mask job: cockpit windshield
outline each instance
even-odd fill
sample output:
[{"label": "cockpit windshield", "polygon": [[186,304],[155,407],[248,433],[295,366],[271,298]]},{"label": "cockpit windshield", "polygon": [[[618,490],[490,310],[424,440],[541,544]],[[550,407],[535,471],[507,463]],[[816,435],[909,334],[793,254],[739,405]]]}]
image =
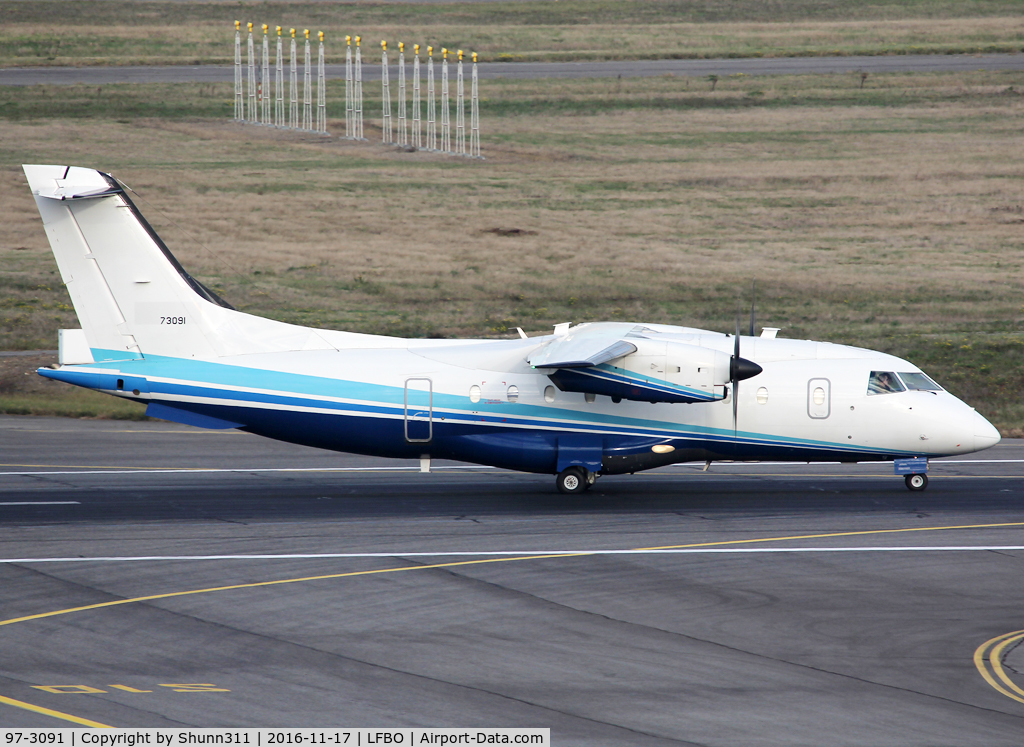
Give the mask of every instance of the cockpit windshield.
[{"label": "cockpit windshield", "polygon": [[894,372],[871,371],[867,391],[868,395],[885,394],[906,391],[904,386]]},{"label": "cockpit windshield", "polygon": [[923,373],[904,372],[900,372],[899,376],[908,390],[935,391],[942,391],[942,388]]}]

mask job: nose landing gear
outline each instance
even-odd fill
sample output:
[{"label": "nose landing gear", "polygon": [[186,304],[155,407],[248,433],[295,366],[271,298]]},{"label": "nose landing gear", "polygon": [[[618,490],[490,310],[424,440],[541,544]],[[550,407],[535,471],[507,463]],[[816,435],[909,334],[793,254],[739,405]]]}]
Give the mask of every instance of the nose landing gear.
[{"label": "nose landing gear", "polygon": [[895,474],[904,476],[906,487],[912,491],[922,491],[928,486],[928,458],[924,456],[894,459],[894,468]]},{"label": "nose landing gear", "polygon": [[916,473],[905,475],[905,483],[907,488],[912,491],[922,491],[928,486],[928,474]]}]

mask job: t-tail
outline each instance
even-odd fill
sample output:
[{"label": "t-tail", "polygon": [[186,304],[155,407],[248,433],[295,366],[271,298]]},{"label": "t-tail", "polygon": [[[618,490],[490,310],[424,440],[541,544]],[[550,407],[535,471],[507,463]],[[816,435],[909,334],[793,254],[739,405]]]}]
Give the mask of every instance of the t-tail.
[{"label": "t-tail", "polygon": [[50,165],[27,165],[23,166],[61,274],[81,324],[81,330],[63,330],[61,334],[62,364],[81,364],[131,360],[157,356],[204,360],[230,355],[335,348],[319,331],[240,313],[184,270],[130,199],[125,187],[110,175],[92,169]]}]

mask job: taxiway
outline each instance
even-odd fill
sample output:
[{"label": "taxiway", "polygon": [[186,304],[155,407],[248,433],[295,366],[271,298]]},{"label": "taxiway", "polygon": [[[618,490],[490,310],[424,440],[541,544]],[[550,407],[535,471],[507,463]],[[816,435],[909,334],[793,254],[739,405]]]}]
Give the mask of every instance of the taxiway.
[{"label": "taxiway", "polygon": [[415,464],[327,453],[230,431],[202,431],[171,424],[2,417],[0,421],[0,662],[0,726],[545,726],[558,745],[1017,745],[1024,730],[1024,654],[1006,645],[993,666],[989,652],[1024,625],[1019,581],[1024,551],[1024,442],[1010,441],[972,457],[933,463],[931,485],[923,493],[909,493],[887,465],[847,465],[684,465],[641,474],[603,478],[582,498],[555,493],[553,478],[443,463],[423,475]]}]

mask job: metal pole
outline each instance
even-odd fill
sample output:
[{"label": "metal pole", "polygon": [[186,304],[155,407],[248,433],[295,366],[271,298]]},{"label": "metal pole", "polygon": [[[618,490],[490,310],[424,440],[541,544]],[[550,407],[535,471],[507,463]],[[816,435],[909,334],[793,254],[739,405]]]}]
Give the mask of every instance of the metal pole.
[{"label": "metal pole", "polygon": [[398,145],[408,145],[406,121],[406,82],[404,52],[404,43],[399,41],[399,88],[398,111]]},{"label": "metal pole", "polygon": [[354,102],[355,110],[356,131],[355,137],[359,139],[363,139],[363,105],[362,86],[361,63],[361,36],[356,36],[355,77],[355,91],[356,97]]},{"label": "metal pole", "polygon": [[433,51],[433,46],[428,46],[427,79],[428,77],[427,122],[427,146],[428,150],[435,151],[437,147],[435,98],[434,70],[432,53]]},{"label": "metal pole", "polygon": [[470,153],[471,157],[481,158],[479,132],[479,105],[478,86],[477,63],[477,53],[473,52],[473,59],[471,88],[471,130]]},{"label": "metal pole", "polygon": [[318,81],[317,86],[317,131],[323,134],[327,134],[326,123],[326,103],[325,70],[324,35],[324,31],[319,31]]},{"label": "metal pole", "polygon": [[413,110],[412,125],[412,143],[417,149],[422,147],[421,132],[420,78],[420,73],[419,44],[414,44],[414,50],[415,54],[413,68],[413,97],[412,106]]},{"label": "metal pole", "polygon": [[352,62],[351,35],[346,35],[346,81],[345,85],[346,99],[345,119],[346,123],[346,138],[351,140],[354,136],[354,111],[353,102],[354,88]]},{"label": "metal pole", "polygon": [[442,48],[442,73],[441,106],[441,151],[446,153],[451,152],[451,145],[449,95],[447,48]]},{"label": "metal pole", "polygon": [[285,127],[283,96],[284,94],[283,73],[283,60],[282,41],[281,37],[282,27],[277,26],[277,52],[275,82],[275,127]]},{"label": "metal pole", "polygon": [[297,51],[295,37],[296,29],[290,28],[291,42],[290,50],[291,54],[290,65],[290,89],[289,126],[294,129],[298,128],[299,123],[298,114],[297,56]]},{"label": "metal pole", "polygon": [[234,118],[237,121],[244,121],[244,104],[242,80],[242,75],[240,33],[240,21],[236,20],[235,23],[236,32],[235,39],[235,58],[234,63],[235,85]]},{"label": "metal pole", "polygon": [[248,23],[248,96],[248,121],[254,123],[258,122],[258,116],[256,90],[255,67],[255,59],[254,42],[252,34],[253,22]]},{"label": "metal pole", "polygon": [[382,40],[382,112],[383,116],[382,129],[382,143],[393,143],[392,131],[391,108],[389,85],[387,49],[387,42]]},{"label": "metal pole", "polygon": [[309,30],[305,28],[304,33],[305,37],[304,54],[304,78],[303,101],[303,118],[302,129],[308,131],[312,131],[312,114],[311,109],[312,105],[311,92],[312,94],[311,77],[311,52],[309,40]]},{"label": "metal pole", "polygon": [[464,103],[463,51],[458,49],[457,84],[456,127],[456,142],[455,151],[462,155],[466,155]]},{"label": "metal pole", "polygon": [[270,89],[269,68],[269,40],[267,35],[269,28],[268,24],[263,24],[262,29],[264,33],[262,51],[262,71],[260,83],[261,119],[262,123],[266,125],[270,123],[270,98],[269,93]]}]

